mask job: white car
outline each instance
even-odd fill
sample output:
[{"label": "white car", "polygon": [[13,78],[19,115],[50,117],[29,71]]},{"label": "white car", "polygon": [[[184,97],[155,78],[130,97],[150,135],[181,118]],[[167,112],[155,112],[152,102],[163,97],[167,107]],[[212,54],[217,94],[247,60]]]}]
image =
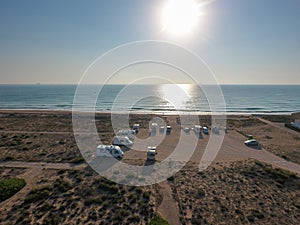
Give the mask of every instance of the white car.
[{"label": "white car", "polygon": [[245,145],[250,146],[258,146],[259,144],[259,142],[257,140],[253,139],[249,140],[248,140],[244,142]]}]

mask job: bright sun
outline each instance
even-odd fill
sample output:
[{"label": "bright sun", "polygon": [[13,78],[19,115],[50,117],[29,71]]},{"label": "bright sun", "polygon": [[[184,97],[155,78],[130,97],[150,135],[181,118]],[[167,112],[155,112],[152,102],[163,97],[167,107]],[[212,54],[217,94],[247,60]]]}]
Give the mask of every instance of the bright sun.
[{"label": "bright sun", "polygon": [[199,9],[199,4],[197,3],[193,0],[168,0],[166,4],[163,9],[162,16],[162,21],[163,29],[174,35],[184,35],[191,32],[197,26],[200,14]]}]

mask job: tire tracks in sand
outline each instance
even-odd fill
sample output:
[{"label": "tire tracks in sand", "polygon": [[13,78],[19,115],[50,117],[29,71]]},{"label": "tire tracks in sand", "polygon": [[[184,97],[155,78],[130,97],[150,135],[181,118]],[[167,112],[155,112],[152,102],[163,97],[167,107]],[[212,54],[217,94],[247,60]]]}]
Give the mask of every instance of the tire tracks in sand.
[{"label": "tire tracks in sand", "polygon": [[168,181],[164,181],[158,184],[160,188],[159,191],[160,193],[163,197],[162,201],[158,209],[159,214],[166,220],[167,220],[169,224],[174,225],[180,225],[181,223],[180,221],[179,208],[177,203],[173,197],[173,192],[169,184],[168,185]]}]

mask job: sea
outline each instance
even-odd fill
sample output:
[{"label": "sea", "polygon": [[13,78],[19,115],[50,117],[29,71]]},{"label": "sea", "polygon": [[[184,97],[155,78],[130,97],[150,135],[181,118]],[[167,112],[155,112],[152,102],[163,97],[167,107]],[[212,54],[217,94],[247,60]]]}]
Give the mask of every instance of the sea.
[{"label": "sea", "polygon": [[[300,85],[220,85],[220,92],[209,92],[209,98],[207,92],[210,86],[199,86],[191,84],[172,84],[140,85],[88,85],[80,86],[82,92],[76,92],[78,85],[43,85],[38,84],[30,85],[6,85],[2,84],[0,87],[0,109],[27,110],[67,110],[65,111],[80,109],[95,110],[98,112],[122,112],[127,111],[139,113],[175,114],[179,113],[186,114],[192,113],[205,114],[209,114],[215,111],[222,112],[229,114],[290,114],[296,112],[300,112]],[[211,101],[213,94],[218,95],[216,99],[224,99],[223,103]],[[217,87],[211,86],[211,91]]]}]

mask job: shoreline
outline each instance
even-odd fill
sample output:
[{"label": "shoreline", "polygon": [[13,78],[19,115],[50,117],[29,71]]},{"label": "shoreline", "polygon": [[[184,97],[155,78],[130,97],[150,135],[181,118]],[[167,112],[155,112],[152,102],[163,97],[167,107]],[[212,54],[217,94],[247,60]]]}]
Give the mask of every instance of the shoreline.
[{"label": "shoreline", "polygon": [[187,112],[185,113],[181,112],[177,113],[173,112],[148,111],[120,111],[116,112],[104,111],[94,111],[96,112],[88,111],[75,111],[68,109],[65,110],[61,109],[0,109],[0,114],[17,113],[22,113],[27,114],[25,113],[34,114],[38,113],[55,114],[72,114],[73,112],[84,113],[100,114],[104,115],[111,114],[121,114],[144,115],[150,115],[173,116],[186,116],[190,115],[207,116],[211,116],[215,115],[222,116],[259,116],[274,115],[281,116],[279,115],[288,116],[292,116],[293,114],[297,114],[300,112],[278,112],[264,113],[258,112],[254,113],[248,112],[250,113],[244,112],[216,112],[212,113],[206,112]]}]

